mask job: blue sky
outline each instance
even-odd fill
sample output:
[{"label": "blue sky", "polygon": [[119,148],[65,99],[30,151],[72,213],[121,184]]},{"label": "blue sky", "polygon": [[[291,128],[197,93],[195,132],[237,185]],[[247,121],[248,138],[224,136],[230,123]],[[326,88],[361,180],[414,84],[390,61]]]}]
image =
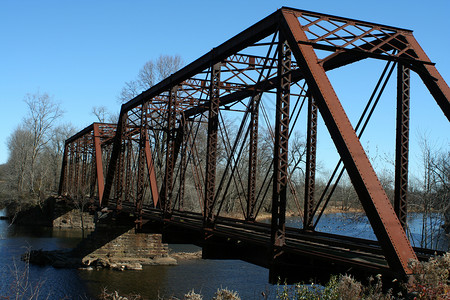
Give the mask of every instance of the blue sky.
[{"label": "blue sky", "polygon": [[[117,97],[125,82],[134,79],[138,71],[146,61],[157,58],[161,54],[180,54],[187,64],[282,6],[287,6],[380,23],[414,30],[414,35],[445,79],[450,83],[450,62],[448,51],[450,47],[450,0],[370,1],[258,1],[93,1],[18,1],[0,0],[0,102],[2,115],[0,119],[0,163],[5,163],[8,156],[6,142],[9,135],[22,120],[26,112],[24,97],[27,93],[46,92],[60,103],[65,112],[64,122],[70,122],[79,130],[96,120],[90,112],[93,106],[105,105],[113,112],[120,111]],[[415,84],[424,86],[417,77],[413,83],[412,100],[426,107],[434,107],[429,110],[420,108],[412,111],[412,117],[420,114],[423,118],[411,134],[416,135],[423,131],[440,145],[448,148],[450,125],[433,101],[426,100],[428,96],[423,87],[416,88]],[[382,143],[383,135],[382,131],[375,139]]]}]

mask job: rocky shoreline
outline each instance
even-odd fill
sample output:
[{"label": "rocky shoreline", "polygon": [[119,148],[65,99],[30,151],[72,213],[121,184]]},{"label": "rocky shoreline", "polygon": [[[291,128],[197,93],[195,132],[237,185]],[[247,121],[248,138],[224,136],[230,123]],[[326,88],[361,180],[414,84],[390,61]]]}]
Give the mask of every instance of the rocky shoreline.
[{"label": "rocky shoreline", "polygon": [[202,250],[195,252],[176,252],[170,253],[170,257],[171,257],[177,260],[190,260],[201,259],[202,257]]},{"label": "rocky shoreline", "polygon": [[[171,256],[150,258],[140,258],[123,260],[123,261],[110,258],[87,256],[82,258],[77,256],[70,250],[66,251],[62,250],[47,251],[41,249],[37,250],[32,250],[22,255],[21,259],[31,264],[42,266],[51,266],[55,268],[69,268],[89,270],[100,269],[110,269],[119,271],[130,270],[142,270],[143,266],[152,265],[170,265],[172,266],[177,265],[177,259]],[[189,256],[187,254],[183,254],[182,256]],[[174,255],[180,259],[181,256]],[[198,255],[192,255],[196,257]]]},{"label": "rocky shoreline", "polygon": [[68,268],[85,270],[106,269],[110,269],[118,271],[131,270],[142,270],[144,266],[155,265],[162,266],[160,265],[172,266],[177,265],[179,260],[188,260],[201,259],[202,255],[202,251],[192,252],[175,252],[165,257],[144,258],[128,259],[123,261],[111,258],[99,257],[91,255],[82,258],[76,256],[72,250],[61,250],[47,251],[41,249],[37,250],[32,250],[22,255],[21,259],[31,264],[42,266],[51,266],[55,268]]}]

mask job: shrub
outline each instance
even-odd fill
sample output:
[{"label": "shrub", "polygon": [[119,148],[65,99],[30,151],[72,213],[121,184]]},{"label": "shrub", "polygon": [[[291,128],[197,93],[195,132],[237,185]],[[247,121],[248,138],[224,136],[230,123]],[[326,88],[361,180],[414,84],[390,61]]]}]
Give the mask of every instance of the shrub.
[{"label": "shrub", "polygon": [[215,295],[212,299],[213,300],[241,300],[237,292],[229,290],[226,288],[224,289],[218,289]]},{"label": "shrub", "polygon": [[121,296],[118,291],[110,292],[105,288],[104,288],[102,292],[98,297],[98,299],[103,300],[139,300],[143,299],[140,295],[136,294],[132,294],[124,296]]},{"label": "shrub", "polygon": [[340,275],[338,276],[332,276],[329,282],[324,286],[319,285],[312,283],[308,285],[302,283],[296,284],[294,288],[290,288],[285,284],[280,290],[280,286],[277,291],[277,298],[283,300],[297,299],[298,300],[338,300],[342,299],[349,300],[365,299],[369,300],[389,300],[394,298],[389,290],[385,295],[382,291],[381,275],[377,275],[376,279],[370,278],[368,286],[364,286],[349,275]]},{"label": "shrub", "polygon": [[412,261],[410,265],[414,273],[414,281],[409,284],[409,289],[415,297],[417,299],[450,299],[450,279],[449,275],[450,265],[450,253],[446,253],[442,256],[433,257],[427,262]]},{"label": "shrub", "polygon": [[188,292],[188,293],[184,295],[184,300],[201,300],[204,298],[199,294],[195,293],[194,289],[192,289],[192,290]]},{"label": "shrub", "polygon": [[[358,282],[352,277],[348,275],[341,275],[335,285],[337,285],[337,294],[340,295],[340,298],[345,299],[351,300],[356,299],[360,299],[362,292],[362,283]],[[330,282],[333,282],[333,277],[332,279]],[[336,277],[334,277],[334,280],[336,280]]]}]

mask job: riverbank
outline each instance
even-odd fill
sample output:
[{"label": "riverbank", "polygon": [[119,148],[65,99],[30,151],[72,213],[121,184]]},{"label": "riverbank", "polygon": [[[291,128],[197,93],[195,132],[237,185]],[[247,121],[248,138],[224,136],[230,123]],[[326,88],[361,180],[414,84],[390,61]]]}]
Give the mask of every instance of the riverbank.
[{"label": "riverbank", "polygon": [[[429,262],[411,262],[411,266],[414,274],[410,282],[389,289],[384,285],[382,276],[378,275],[373,278],[369,278],[364,283],[357,281],[352,277],[344,274],[331,276],[330,280],[322,285],[315,282],[292,284],[294,285],[279,284],[271,290],[261,291],[259,299],[277,299],[281,300],[312,299],[332,300],[339,299],[353,300],[366,299],[393,300],[411,299],[434,300],[445,300],[450,299],[450,278],[449,274],[450,264],[450,253],[447,253],[440,257],[431,258]],[[192,300],[207,299],[216,300],[220,299],[225,300],[242,300],[238,292],[223,286],[216,290],[213,298],[208,298],[203,296],[201,291],[192,289],[181,298],[170,296],[161,296],[157,299],[172,300]],[[117,291],[110,293],[103,292],[100,299],[118,299],[120,296]],[[144,299],[140,294],[132,294],[130,299]],[[388,284],[393,285],[392,281]]]},{"label": "riverbank", "polygon": [[[44,251],[40,249],[38,250],[31,250],[22,255],[21,259],[31,264],[39,266],[52,266],[53,268],[78,269],[80,270],[109,269],[117,271],[134,270],[143,270],[143,266],[172,266],[177,265],[177,260],[170,256],[150,258],[136,258],[124,257],[120,258],[108,257],[101,257],[93,255],[86,257],[78,257],[73,251],[63,250]],[[192,259],[198,255],[192,254],[184,253],[176,257],[187,259]]]},{"label": "riverbank", "polygon": [[[330,206],[332,207],[327,207],[327,208],[324,212],[325,215],[329,214],[344,213],[360,213],[364,212],[362,208],[346,208],[344,209],[340,207],[336,207]],[[265,221],[270,220],[272,216],[271,212],[259,212],[256,218],[256,221]],[[230,218],[243,219],[243,215],[244,214],[240,213],[228,212],[230,213],[222,213],[221,216],[226,218]],[[289,210],[287,211],[286,212],[286,217],[296,217],[301,216],[299,212],[297,211]]]}]

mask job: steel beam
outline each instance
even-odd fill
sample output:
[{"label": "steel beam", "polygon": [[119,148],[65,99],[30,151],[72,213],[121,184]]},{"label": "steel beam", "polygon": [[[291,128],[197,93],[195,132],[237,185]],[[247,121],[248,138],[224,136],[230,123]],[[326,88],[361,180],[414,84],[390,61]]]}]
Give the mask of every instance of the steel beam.
[{"label": "steel beam", "polygon": [[146,102],[142,104],[140,114],[141,112],[140,121],[141,119],[140,126],[139,142],[138,155],[138,168],[136,193],[135,210],[136,221],[138,228],[142,223],[142,211],[144,198],[145,184],[145,175],[146,155],[145,151],[146,139],[147,125],[146,121],[147,117],[147,104]]},{"label": "steel beam", "polygon": [[121,138],[120,151],[119,158],[117,162],[117,168],[115,178],[115,193],[116,205],[116,209],[120,210],[122,207],[123,196],[124,186],[124,174],[125,154],[125,150],[126,140],[122,139]]},{"label": "steel beam", "polygon": [[[93,201],[94,199],[96,190],[97,176],[96,177],[97,172],[95,158],[95,151],[94,149],[91,153],[91,157],[90,160],[91,164],[90,169],[90,189],[89,196]],[[99,196],[99,204],[101,199]]]},{"label": "steel beam", "polygon": [[188,160],[187,159],[188,134],[187,133],[187,122],[184,117],[182,115],[180,127],[182,128],[183,132],[183,139],[181,145],[180,169],[180,182],[179,191],[178,198],[179,196],[178,206],[178,210],[182,211],[184,208],[185,183],[186,173]]},{"label": "steel beam", "polygon": [[123,105],[122,108],[124,111],[128,111],[146,101],[166,91],[174,85],[176,84],[180,84],[194,75],[202,72],[209,67],[218,63],[225,59],[229,56],[236,53],[242,49],[255,43],[276,31],[277,27],[277,22],[280,16],[279,11],[277,11],[225,42],[191,63],[168,78],[167,78]]},{"label": "steel beam", "polygon": [[262,94],[257,94],[252,97],[251,98],[249,110],[250,110],[250,122],[249,126],[250,130],[249,153],[248,180],[247,192],[248,196],[247,201],[247,205],[246,220],[251,222],[255,221],[256,189],[257,163],[258,137],[258,128],[259,106],[259,102]]},{"label": "steel beam", "polygon": [[66,141],[64,147],[63,158],[61,168],[60,179],[58,191],[58,195],[61,196],[62,196],[64,191],[65,191],[65,187],[67,187],[67,181],[68,169],[67,171],[68,165],[68,159],[69,151],[68,149],[69,147],[67,142]]},{"label": "steel beam", "polygon": [[406,230],[407,222],[407,206],[408,184],[408,165],[409,143],[410,96],[410,74],[409,69],[404,64],[400,63],[397,66],[397,108],[396,131],[396,148],[395,171],[395,182],[394,205],[394,209],[403,228]]},{"label": "steel beam", "polygon": [[218,63],[211,66],[211,77],[209,101],[208,127],[206,163],[205,186],[204,215],[204,222],[206,227],[210,226],[213,221],[213,205],[215,197],[216,187],[215,189],[216,179],[216,169],[217,149],[218,135],[219,113],[220,78],[221,63]]},{"label": "steel beam", "polygon": [[[125,192],[124,201],[129,201],[130,203],[132,199],[134,201],[132,197],[132,184],[131,186],[132,178],[132,166],[131,168],[132,160],[132,152],[133,150],[132,139],[128,137],[126,140],[124,140],[126,147],[126,154],[125,159],[126,157],[125,181],[124,186],[125,184]],[[118,204],[122,205],[122,202],[118,200]]]},{"label": "steel beam", "polygon": [[156,208],[159,201],[159,196],[157,183],[156,174],[154,166],[152,153],[151,150],[148,135],[148,133],[145,129],[145,154],[147,166],[148,176],[150,183],[150,189],[152,197],[154,207]]},{"label": "steel beam", "polygon": [[[434,65],[429,64],[417,63],[411,63],[410,68],[418,74],[421,78],[434,98],[436,102],[440,107],[446,117],[450,122],[450,88],[444,80]],[[419,60],[423,61],[430,62],[430,60],[416,40],[411,33],[405,36],[406,40],[412,49],[417,55]]]},{"label": "steel beam", "polygon": [[78,198],[80,189],[79,174],[80,165],[79,167],[80,155],[80,146],[79,139],[76,143],[75,148],[75,155],[74,170],[75,174],[74,175],[75,191],[75,195],[73,195],[76,199]]},{"label": "steel beam", "polygon": [[177,96],[178,90],[178,86],[177,85],[170,90],[168,99],[167,108],[167,125],[166,129],[167,137],[166,159],[165,166],[165,179],[163,183],[163,187],[161,195],[161,200],[162,208],[166,217],[170,218],[172,207],[173,183],[174,171],[176,159],[175,154],[175,146],[176,124]]},{"label": "steel beam", "polygon": [[285,245],[285,225],[288,175],[288,151],[289,129],[289,106],[290,102],[291,68],[291,49],[281,32],[279,36],[278,55],[278,73],[279,83],[277,87],[276,102],[275,129],[273,175],[272,213],[271,226],[271,243],[274,248],[272,255],[274,257],[278,256],[281,252],[281,247]]},{"label": "steel beam", "polygon": [[82,189],[81,193],[83,198],[85,194],[86,182],[86,177],[87,179],[86,173],[87,165],[86,167],[87,161],[87,136],[84,136],[82,140],[82,144],[81,163],[81,184],[80,184]]},{"label": "steel beam", "polygon": [[102,157],[101,142],[100,137],[99,124],[95,122],[93,128],[94,142],[95,160],[98,189],[99,205],[100,203],[100,207],[102,203],[101,201],[103,197],[104,183],[103,166]]},{"label": "steel beam", "polygon": [[74,176],[74,148],[76,146],[72,143],[71,143],[68,148],[69,148],[69,165],[68,176],[68,180],[66,184],[68,194],[71,195],[72,195],[73,190],[75,187]]},{"label": "steel beam", "polygon": [[312,46],[297,42],[299,41],[309,41],[295,14],[288,12],[283,12],[285,22],[282,22],[282,29],[285,33],[299,66],[303,71],[323,119],[330,133],[334,143],[342,159],[365,211],[385,254],[387,260],[391,268],[400,274],[408,275],[413,273],[407,263],[412,259],[417,259],[415,254],[380,182],[376,175],[364,150],[324,70],[320,64]]},{"label": "steel beam", "polygon": [[303,229],[308,230],[314,230],[314,202],[315,182],[316,160],[317,132],[317,107],[312,96],[310,94],[308,97],[307,134],[306,157],[305,186],[304,215],[303,225]]},{"label": "steel beam", "polygon": [[114,181],[114,177],[116,172],[117,163],[120,155],[122,145],[123,137],[127,122],[127,114],[121,109],[118,122],[116,132],[113,141],[113,149],[109,161],[106,178],[103,196],[101,199],[102,206],[107,206]]}]

